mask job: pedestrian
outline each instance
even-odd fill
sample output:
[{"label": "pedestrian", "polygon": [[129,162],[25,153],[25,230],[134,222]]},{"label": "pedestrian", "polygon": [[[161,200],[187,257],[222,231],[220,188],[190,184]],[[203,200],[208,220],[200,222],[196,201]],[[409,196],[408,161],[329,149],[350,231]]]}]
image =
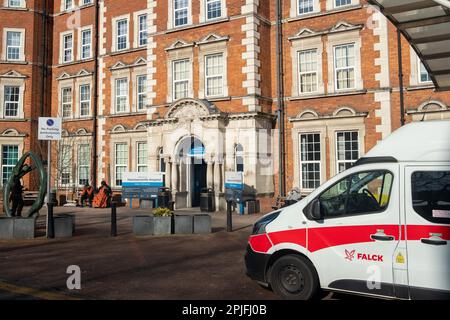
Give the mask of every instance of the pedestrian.
[{"label": "pedestrian", "polygon": [[92,203],[94,198],[94,188],[87,183],[86,183],[84,187],[80,196],[80,203],[81,207],[84,207],[84,202],[87,200],[89,204],[89,207],[92,207]]},{"label": "pedestrian", "polygon": [[11,189],[10,199],[8,200],[12,201],[12,214],[11,212],[12,217],[21,217],[21,215],[24,204],[22,193],[23,193],[23,187],[19,176],[15,175],[13,178],[13,183]]}]

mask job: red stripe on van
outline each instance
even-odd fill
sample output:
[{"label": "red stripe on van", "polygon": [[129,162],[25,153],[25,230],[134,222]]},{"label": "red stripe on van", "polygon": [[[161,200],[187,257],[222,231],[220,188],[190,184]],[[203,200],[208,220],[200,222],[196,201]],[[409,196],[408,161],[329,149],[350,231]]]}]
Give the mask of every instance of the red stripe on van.
[{"label": "red stripe on van", "polygon": [[407,232],[406,237],[407,235],[407,240],[415,240],[419,241],[423,238],[430,238],[430,233],[442,234],[441,238],[444,240],[450,240],[450,226],[443,226],[423,225],[407,225]]},{"label": "red stripe on van", "polygon": [[383,230],[386,235],[394,236],[396,240],[399,238],[399,225],[367,225],[365,226],[347,226],[333,227],[315,228],[309,229],[308,238],[308,250],[312,252],[331,247],[350,244],[369,242],[374,242],[370,236],[377,233],[377,230]]},{"label": "red stripe on van", "polygon": [[306,248],[306,229],[298,229],[294,230],[290,230],[270,233],[269,236],[270,239],[274,245],[287,242],[296,244]]},{"label": "red stripe on van", "polygon": [[255,235],[250,237],[249,239],[249,243],[253,251],[257,252],[266,253],[272,246],[272,244],[269,239],[267,234],[263,234],[259,235]]}]

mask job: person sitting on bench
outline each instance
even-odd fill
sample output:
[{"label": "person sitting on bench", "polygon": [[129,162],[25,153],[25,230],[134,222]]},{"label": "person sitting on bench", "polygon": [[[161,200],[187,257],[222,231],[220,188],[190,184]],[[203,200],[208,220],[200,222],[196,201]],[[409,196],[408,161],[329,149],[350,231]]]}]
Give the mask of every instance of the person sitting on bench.
[{"label": "person sitting on bench", "polygon": [[112,191],[105,181],[101,181],[101,186],[98,191],[94,199],[93,204],[95,208],[106,208],[110,206]]},{"label": "person sitting on bench", "polygon": [[88,201],[89,205],[89,207],[92,207],[92,203],[94,198],[94,188],[88,184],[87,182],[85,186],[84,186],[80,196],[80,206],[83,207],[86,200]]}]

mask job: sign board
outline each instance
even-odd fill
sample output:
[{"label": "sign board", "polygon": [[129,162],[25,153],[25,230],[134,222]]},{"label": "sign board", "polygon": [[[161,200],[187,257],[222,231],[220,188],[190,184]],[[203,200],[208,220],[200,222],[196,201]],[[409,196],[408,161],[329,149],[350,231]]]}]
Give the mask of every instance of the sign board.
[{"label": "sign board", "polygon": [[38,136],[38,140],[49,141],[57,141],[62,139],[62,123],[61,118],[54,118],[40,117],[39,119]]},{"label": "sign board", "polygon": [[164,174],[160,172],[124,172],[122,180],[122,187],[154,187],[158,188],[164,186]]},{"label": "sign board", "polygon": [[244,188],[243,173],[244,172],[226,172],[225,175],[225,188],[230,189],[238,189],[242,190]]},{"label": "sign board", "polygon": [[205,148],[203,147],[195,147],[191,149],[188,155],[188,156],[192,157],[199,156],[204,156],[205,154]]}]

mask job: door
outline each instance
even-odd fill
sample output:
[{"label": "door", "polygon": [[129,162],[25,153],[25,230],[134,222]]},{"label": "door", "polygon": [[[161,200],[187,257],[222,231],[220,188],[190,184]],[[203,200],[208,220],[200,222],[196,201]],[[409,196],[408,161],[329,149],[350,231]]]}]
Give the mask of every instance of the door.
[{"label": "door", "polygon": [[194,184],[193,186],[192,203],[192,207],[196,207],[200,206],[200,196],[202,189],[206,188],[207,184],[207,166],[203,159],[195,159],[193,162],[194,169],[193,172],[194,179],[193,180]]},{"label": "door", "polygon": [[365,166],[372,169],[350,169],[348,175],[321,193],[318,197],[324,219],[320,221],[313,221],[308,224],[308,246],[313,262],[318,270],[322,286],[330,288],[386,296],[394,296],[393,275],[393,255],[399,240],[400,233],[399,220],[399,166],[395,164],[383,164],[383,170],[372,166]]},{"label": "door", "polygon": [[407,256],[407,264],[411,299],[443,298],[450,299],[450,177],[450,166],[407,166],[405,170],[405,209]]}]

